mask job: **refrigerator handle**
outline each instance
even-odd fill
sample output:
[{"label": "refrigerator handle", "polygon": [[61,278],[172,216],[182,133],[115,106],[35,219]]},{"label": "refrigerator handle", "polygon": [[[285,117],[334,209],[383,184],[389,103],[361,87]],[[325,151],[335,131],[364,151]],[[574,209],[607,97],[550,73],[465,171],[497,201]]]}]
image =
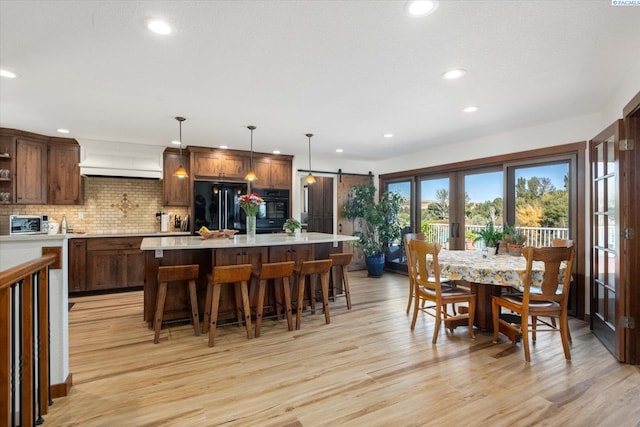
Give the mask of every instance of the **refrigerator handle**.
[{"label": "refrigerator handle", "polygon": [[222,226],[222,219],[221,215],[222,209],[222,191],[219,191],[218,194],[218,230],[222,229],[221,224]]},{"label": "refrigerator handle", "polygon": [[229,190],[225,189],[224,192],[224,218],[223,227],[219,228],[222,230],[223,229],[228,229],[228,217],[229,213],[228,210],[229,194]]}]

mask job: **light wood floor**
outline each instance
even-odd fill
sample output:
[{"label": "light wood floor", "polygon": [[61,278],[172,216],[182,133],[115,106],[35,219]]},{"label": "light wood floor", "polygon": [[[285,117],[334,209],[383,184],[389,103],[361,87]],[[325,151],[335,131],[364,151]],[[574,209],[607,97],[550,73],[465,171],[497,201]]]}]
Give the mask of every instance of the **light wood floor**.
[{"label": "light wood floor", "polygon": [[71,299],[75,304],[70,313],[70,365],[74,385],[68,397],[57,399],[45,419],[45,426],[423,426],[529,426],[533,425],[572,426],[640,426],[640,369],[616,362],[582,322],[572,320],[572,362],[564,360],[558,334],[541,334],[532,350],[531,363],[524,362],[521,345],[512,346],[507,340],[493,345],[490,333],[477,332],[475,341],[469,338],[466,328],[441,332],[437,346],[431,346],[433,318],[420,317],[414,332],[410,331],[410,316],[405,315],[407,277],[386,273],[382,279],[367,279],[362,272],[351,272],[354,308],[347,312],[344,297],[331,303],[331,324],[325,326],[322,314],[305,314],[301,331],[288,332],[285,321],[266,320],[259,339],[247,340],[243,329],[233,325],[219,328],[214,349],[207,347],[207,336],[194,337],[190,324],[176,325],[163,329],[160,344],[153,345],[153,333],[142,320],[142,292],[138,292]]}]

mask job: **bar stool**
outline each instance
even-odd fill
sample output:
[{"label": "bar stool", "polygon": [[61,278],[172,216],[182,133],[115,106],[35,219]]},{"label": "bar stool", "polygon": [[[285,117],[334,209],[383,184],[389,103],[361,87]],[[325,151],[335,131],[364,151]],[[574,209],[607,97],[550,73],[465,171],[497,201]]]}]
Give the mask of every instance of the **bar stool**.
[{"label": "bar stool", "polygon": [[[219,308],[221,288],[221,284],[234,284],[234,289],[236,300],[236,314],[240,325],[242,322],[242,311],[244,311],[244,321],[248,340],[252,338],[251,327],[251,316],[247,284],[251,276],[252,264],[240,264],[242,265],[218,266],[213,268],[213,274],[208,275],[208,285],[205,306],[205,315],[203,321],[203,332],[209,332],[208,346],[213,348],[216,331]],[[240,308],[240,299],[242,304],[242,308]]]},{"label": "bar stool", "polygon": [[[341,284],[343,285],[348,309],[349,310],[352,308],[347,268],[351,261],[352,261],[353,255],[352,253],[336,253],[328,255],[330,260],[331,258],[332,264],[331,270],[334,273],[340,268],[342,273],[342,277]],[[333,288],[336,289],[336,280],[333,281],[334,285]],[[333,273],[332,278],[335,278],[335,274]]]},{"label": "bar stool", "polygon": [[199,315],[198,310],[196,288],[196,282],[199,272],[199,265],[179,265],[177,266],[162,266],[158,267],[158,276],[157,274],[158,287],[155,310],[154,323],[154,343],[158,344],[160,335],[168,284],[169,282],[182,281],[188,282],[188,286],[194,331],[196,336],[200,335]]},{"label": "bar stool", "polygon": [[303,301],[305,287],[306,277],[309,276],[310,290],[310,303],[312,307],[312,311],[315,315],[315,280],[318,276],[321,282],[323,305],[326,325],[330,323],[330,316],[328,300],[329,274],[332,264],[331,259],[319,260],[305,261],[298,267],[295,270],[298,280],[297,310],[296,319],[296,330],[300,329],[302,317]]},{"label": "bar stool", "polygon": [[[282,262],[262,264],[259,272],[253,272],[253,278],[259,281],[258,296],[256,311],[256,315],[255,338],[259,337],[261,332],[266,284],[268,280],[273,280],[275,289],[276,299],[276,311],[279,320],[280,318],[280,311],[277,305],[284,299],[285,313],[287,321],[288,330],[293,331],[291,300],[291,292],[289,279],[293,274],[295,262],[290,260],[289,262]],[[284,297],[283,299],[278,291],[279,289],[276,282],[279,278],[282,283]]]}]

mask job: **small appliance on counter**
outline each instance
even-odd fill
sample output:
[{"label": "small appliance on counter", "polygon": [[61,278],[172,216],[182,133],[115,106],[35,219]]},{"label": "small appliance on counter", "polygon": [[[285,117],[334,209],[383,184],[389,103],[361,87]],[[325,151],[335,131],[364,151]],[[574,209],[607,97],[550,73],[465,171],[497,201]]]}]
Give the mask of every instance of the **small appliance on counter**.
[{"label": "small appliance on counter", "polygon": [[24,235],[43,234],[43,215],[9,215],[9,225],[10,235]]},{"label": "small appliance on counter", "polygon": [[51,218],[51,219],[48,220],[48,234],[53,235],[58,234],[59,230],[59,224],[57,220]]}]

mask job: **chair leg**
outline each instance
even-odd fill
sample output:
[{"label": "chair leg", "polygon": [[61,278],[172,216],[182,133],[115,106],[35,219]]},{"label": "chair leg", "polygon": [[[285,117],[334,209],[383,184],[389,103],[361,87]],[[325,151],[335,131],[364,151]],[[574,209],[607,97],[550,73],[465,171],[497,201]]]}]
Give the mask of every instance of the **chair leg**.
[{"label": "chair leg", "polygon": [[413,294],[413,285],[414,284],[410,283],[409,288],[409,294],[406,311],[406,314],[408,314],[410,310],[413,300],[414,295]]},{"label": "chair leg", "polygon": [[272,279],[273,281],[274,290],[275,298],[275,306],[276,316],[277,320],[282,320],[283,317],[282,312],[282,308],[284,304],[282,302],[283,299],[282,292],[281,288],[276,284],[277,279]]},{"label": "chair leg", "polygon": [[240,289],[242,302],[244,313],[244,321],[246,330],[247,338],[250,339],[252,338],[251,321],[251,315],[249,298],[248,291],[248,285],[246,281],[242,281],[240,284]]},{"label": "chair leg", "polygon": [[493,343],[498,343],[499,325],[500,306],[497,304],[496,300],[492,298],[492,308],[493,330]]},{"label": "chair leg", "polygon": [[291,290],[290,286],[289,277],[282,277],[282,284],[285,303],[286,316],[288,329],[290,331],[294,330],[293,329],[292,309],[291,302]]},{"label": "chair leg", "polygon": [[525,360],[530,363],[530,358],[529,335],[529,317],[528,313],[521,313],[521,332],[524,351]]},{"label": "chair leg", "polygon": [[347,266],[345,265],[343,266],[342,267],[342,274],[344,282],[344,290],[346,298],[347,304],[347,310],[351,310],[352,306],[351,299],[349,282],[348,275]]},{"label": "chair leg", "polygon": [[315,315],[316,313],[315,300],[316,286],[317,276],[315,275],[311,275],[309,279],[309,287],[310,305],[312,314]]},{"label": "chair leg", "polygon": [[204,310],[205,310],[203,320],[202,329],[202,333],[207,333],[209,330],[209,325],[211,317],[211,306],[212,302],[213,284],[209,282],[207,286],[207,289]]},{"label": "chair leg", "polygon": [[535,344],[537,337],[536,333],[537,325],[537,316],[531,316],[531,324],[532,336],[532,340]]},{"label": "chair leg", "polygon": [[322,294],[323,304],[323,308],[325,319],[325,324],[330,324],[330,313],[328,297],[329,274],[328,272],[320,274],[320,278]]},{"label": "chair leg", "polygon": [[265,292],[266,280],[262,279],[259,282],[258,299],[256,311],[256,315],[255,336],[256,338],[260,337],[263,312]]},{"label": "chair leg", "polygon": [[163,314],[166,296],[167,290],[167,282],[162,282],[158,284],[158,289],[156,301],[156,307],[154,319],[154,342],[155,344],[159,343],[160,329],[161,329]]},{"label": "chair leg", "polygon": [[571,357],[569,345],[568,322],[567,312],[563,312],[560,317],[559,322],[561,326],[560,327],[561,338],[565,357],[567,360],[571,360]]},{"label": "chair leg", "polygon": [[473,300],[469,301],[468,306],[469,326],[469,334],[472,339],[475,339],[474,323],[475,315],[475,310],[476,302],[474,298]]},{"label": "chair leg", "polygon": [[306,277],[307,276],[301,275],[298,278],[298,289],[296,313],[296,330],[300,329],[302,317],[303,301],[305,285]]},{"label": "chair leg", "polygon": [[414,330],[417,318],[418,311],[420,310],[420,299],[421,299],[418,295],[414,295],[414,308],[411,325],[411,330]]},{"label": "chair leg", "polygon": [[190,280],[188,286],[189,288],[190,302],[192,314],[192,318],[194,331],[196,336],[200,336],[200,330],[199,317],[197,297],[196,290],[196,284],[195,280]]},{"label": "chair leg", "polygon": [[220,285],[213,285],[210,322],[209,333],[208,346],[213,348],[217,325],[217,320],[219,308],[220,292]]},{"label": "chair leg", "polygon": [[241,287],[240,282],[236,282],[233,284],[234,290],[234,295],[236,311],[236,318],[238,323],[238,327],[241,327],[243,322],[242,303],[243,305]]},{"label": "chair leg", "polygon": [[442,320],[443,313],[442,310],[442,306],[438,304],[436,304],[436,315],[435,320],[434,331],[432,340],[432,344],[436,344],[440,327]]}]

